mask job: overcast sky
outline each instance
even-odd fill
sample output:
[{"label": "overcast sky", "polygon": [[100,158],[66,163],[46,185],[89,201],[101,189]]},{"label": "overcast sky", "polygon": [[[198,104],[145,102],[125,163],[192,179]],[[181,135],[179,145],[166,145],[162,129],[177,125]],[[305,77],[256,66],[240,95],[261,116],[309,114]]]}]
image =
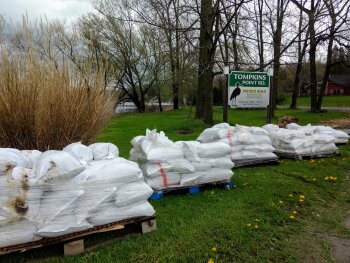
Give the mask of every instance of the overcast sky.
[{"label": "overcast sky", "polygon": [[0,0],[0,13],[8,22],[10,18],[14,22],[20,21],[23,15],[27,13],[30,21],[34,21],[40,17],[40,16],[44,17],[45,14],[48,19],[60,19],[66,21],[67,24],[70,24],[80,16],[85,13],[93,11],[91,0]]}]

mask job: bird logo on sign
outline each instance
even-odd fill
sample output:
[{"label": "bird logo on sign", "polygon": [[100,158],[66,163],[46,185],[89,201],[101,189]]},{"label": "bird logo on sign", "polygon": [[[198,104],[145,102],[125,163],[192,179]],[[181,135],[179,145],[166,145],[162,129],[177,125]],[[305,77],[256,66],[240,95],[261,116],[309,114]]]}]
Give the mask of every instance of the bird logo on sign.
[{"label": "bird logo on sign", "polygon": [[[241,92],[240,83],[236,83],[236,87],[232,92],[230,98],[231,103],[232,101],[232,105],[236,105],[237,107],[236,99],[240,94]],[[235,104],[233,104],[233,101],[235,101]]]}]

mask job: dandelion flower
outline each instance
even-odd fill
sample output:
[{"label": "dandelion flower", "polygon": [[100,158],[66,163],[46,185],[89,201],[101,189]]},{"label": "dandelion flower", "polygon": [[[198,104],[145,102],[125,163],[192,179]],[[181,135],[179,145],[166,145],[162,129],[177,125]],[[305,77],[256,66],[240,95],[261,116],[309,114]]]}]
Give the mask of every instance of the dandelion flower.
[{"label": "dandelion flower", "polygon": [[217,252],[217,248],[216,247],[212,247],[212,251],[215,252]]},{"label": "dandelion flower", "polygon": [[327,176],[323,179],[327,181],[331,178],[328,176]]},{"label": "dandelion flower", "polygon": [[304,199],[299,199],[299,202],[302,203],[304,202]]},{"label": "dandelion flower", "polygon": [[208,261],[208,263],[214,263],[214,261],[211,257]]},{"label": "dandelion flower", "polygon": [[248,227],[248,228],[252,226],[253,225],[249,223],[245,225]]},{"label": "dandelion flower", "polygon": [[293,194],[289,194],[289,197],[293,197]]},{"label": "dandelion flower", "polygon": [[256,222],[260,222],[260,220],[259,219],[255,219]]},{"label": "dandelion flower", "polygon": [[314,181],[316,181],[316,178],[311,179]]},{"label": "dandelion flower", "polygon": [[256,229],[260,228],[258,227],[260,226],[256,224],[254,227]]},{"label": "dandelion flower", "polygon": [[305,196],[304,195],[300,195],[299,198],[301,199],[305,199]]},{"label": "dandelion flower", "polygon": [[295,216],[294,215],[290,215],[289,218],[291,219],[295,219]]},{"label": "dandelion flower", "polygon": [[283,204],[283,200],[279,200],[279,202],[278,200],[279,204]]},{"label": "dandelion flower", "polygon": [[294,214],[294,215],[298,213],[295,209],[292,213]]}]

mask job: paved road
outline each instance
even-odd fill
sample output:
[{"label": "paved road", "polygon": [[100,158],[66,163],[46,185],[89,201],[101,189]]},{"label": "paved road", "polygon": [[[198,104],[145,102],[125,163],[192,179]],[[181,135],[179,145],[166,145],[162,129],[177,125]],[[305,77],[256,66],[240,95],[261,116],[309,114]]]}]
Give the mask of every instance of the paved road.
[{"label": "paved road", "polygon": [[[322,107],[322,110],[335,111],[337,111],[350,112],[350,107]],[[303,109],[307,110],[310,109],[310,106],[298,106],[298,109]],[[277,108],[284,109],[286,109],[290,107],[288,106],[277,106]]]}]

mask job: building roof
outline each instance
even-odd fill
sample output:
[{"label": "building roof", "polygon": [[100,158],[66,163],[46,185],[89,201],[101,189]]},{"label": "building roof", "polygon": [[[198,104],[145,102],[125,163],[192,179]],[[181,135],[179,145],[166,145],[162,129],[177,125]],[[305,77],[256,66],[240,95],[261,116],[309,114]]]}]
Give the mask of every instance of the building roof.
[{"label": "building roof", "polygon": [[350,88],[350,75],[348,74],[331,74],[329,78],[329,82],[331,82],[340,85],[345,87],[343,88]]}]

